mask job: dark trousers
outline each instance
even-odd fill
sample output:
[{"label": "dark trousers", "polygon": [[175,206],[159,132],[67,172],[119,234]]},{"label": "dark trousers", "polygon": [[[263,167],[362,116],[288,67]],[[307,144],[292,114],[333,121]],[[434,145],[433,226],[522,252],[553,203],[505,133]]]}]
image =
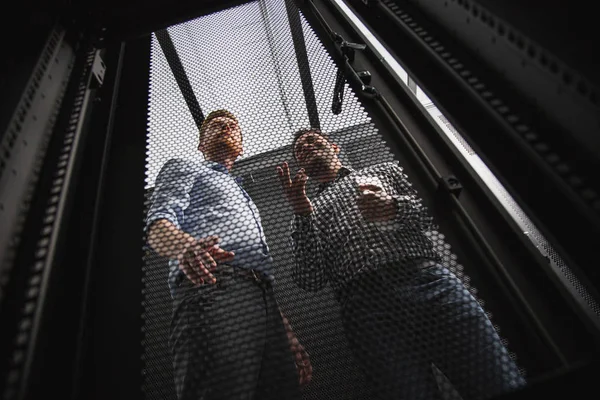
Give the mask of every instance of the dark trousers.
[{"label": "dark trousers", "polygon": [[176,392],[180,400],[249,399],[299,399],[300,395],[297,372],[281,316],[276,302],[271,284],[267,282],[257,282],[238,275],[230,274],[233,270],[228,266],[218,266],[229,269],[228,274],[216,273],[217,284],[207,284],[195,287],[184,277],[176,287],[170,341],[172,351]]},{"label": "dark trousers", "polygon": [[422,269],[416,263],[410,267],[388,266],[375,272],[365,274],[352,282],[346,289],[342,313],[345,330],[354,354],[361,365],[368,382],[378,399],[413,400],[448,399],[479,400],[521,387],[525,382],[484,311],[458,278],[442,266],[436,264]]}]

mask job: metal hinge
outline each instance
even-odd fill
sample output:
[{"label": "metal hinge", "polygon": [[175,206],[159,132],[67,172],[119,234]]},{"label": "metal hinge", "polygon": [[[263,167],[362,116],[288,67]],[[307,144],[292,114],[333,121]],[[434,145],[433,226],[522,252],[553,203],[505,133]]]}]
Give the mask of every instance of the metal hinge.
[{"label": "metal hinge", "polygon": [[366,70],[356,71],[353,66],[356,51],[363,51],[368,47],[364,44],[352,43],[347,41],[338,33],[332,31],[332,37],[335,43],[338,44],[342,59],[342,63],[338,69],[335,83],[333,100],[331,109],[334,114],[341,114],[344,95],[344,85],[347,79],[351,79],[360,85],[361,90],[356,94],[362,95],[368,98],[372,98],[377,96],[377,91],[374,87],[369,85],[371,81],[371,73]]}]

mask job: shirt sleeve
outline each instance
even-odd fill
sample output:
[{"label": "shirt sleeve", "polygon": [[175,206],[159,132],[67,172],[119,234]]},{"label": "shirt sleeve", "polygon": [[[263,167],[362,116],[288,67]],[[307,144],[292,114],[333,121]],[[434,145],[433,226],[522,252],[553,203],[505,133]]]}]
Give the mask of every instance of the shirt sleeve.
[{"label": "shirt sleeve", "polygon": [[195,175],[185,160],[174,159],[167,162],[162,168],[157,177],[150,207],[147,216],[145,227],[145,233],[153,222],[162,219],[167,219],[179,229],[185,220],[184,212],[190,204],[190,193],[194,183]]},{"label": "shirt sleeve", "polygon": [[429,231],[433,229],[433,220],[417,195],[416,191],[408,180],[407,177],[396,163],[389,163],[389,171],[392,181],[396,193],[392,195],[397,205],[397,212],[392,224],[387,225],[392,229],[400,229],[405,226],[409,225],[423,232]]},{"label": "shirt sleeve", "polygon": [[306,216],[295,216],[291,224],[291,245],[295,261],[292,273],[292,277],[295,283],[301,288],[308,291],[315,292],[323,288],[327,282],[327,278],[324,267],[324,259],[323,244],[316,226],[315,215],[312,213]]}]

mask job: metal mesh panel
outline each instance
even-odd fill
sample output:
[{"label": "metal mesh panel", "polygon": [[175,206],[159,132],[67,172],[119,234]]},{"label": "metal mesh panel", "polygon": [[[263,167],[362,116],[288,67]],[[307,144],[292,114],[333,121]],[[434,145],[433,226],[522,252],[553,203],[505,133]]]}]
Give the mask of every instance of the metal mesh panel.
[{"label": "metal mesh panel", "polygon": [[[524,381],[491,321],[476,299],[458,259],[435,224],[352,90],[346,85],[343,112],[335,116],[330,110],[337,68],[309,25],[300,15],[310,74],[323,135],[316,131],[305,134],[292,146],[296,130],[310,126],[304,92],[296,51],[285,2],[270,0],[250,3],[190,21],[168,29],[204,116],[217,109],[228,109],[235,117],[225,114],[205,121],[202,138],[156,37],[152,41],[147,170],[148,215],[146,220],[148,244],[145,267],[145,391],[148,398],[239,398],[365,399],[370,398],[483,398],[522,386]],[[292,180],[300,166],[310,175],[305,187],[313,209],[307,208],[304,197],[284,189],[275,168],[288,161]],[[312,381],[299,389],[298,378],[309,374],[305,357],[293,336],[305,347],[312,365]],[[214,285],[209,277],[197,274],[201,265],[211,269],[208,253],[217,260]],[[231,172],[223,166],[239,152],[240,137],[244,148]],[[208,235],[219,235],[222,252],[215,248]],[[294,335],[289,332],[280,312],[290,321]]]}]

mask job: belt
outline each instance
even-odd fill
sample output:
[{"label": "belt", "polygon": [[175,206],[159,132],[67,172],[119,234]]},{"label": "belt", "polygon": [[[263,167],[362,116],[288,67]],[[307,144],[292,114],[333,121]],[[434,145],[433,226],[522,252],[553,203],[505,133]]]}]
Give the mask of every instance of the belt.
[{"label": "belt", "polygon": [[220,275],[239,276],[252,281],[259,283],[266,282],[270,282],[270,279],[263,274],[254,270],[250,269],[236,268],[229,268],[221,271],[217,271],[217,276]]}]

